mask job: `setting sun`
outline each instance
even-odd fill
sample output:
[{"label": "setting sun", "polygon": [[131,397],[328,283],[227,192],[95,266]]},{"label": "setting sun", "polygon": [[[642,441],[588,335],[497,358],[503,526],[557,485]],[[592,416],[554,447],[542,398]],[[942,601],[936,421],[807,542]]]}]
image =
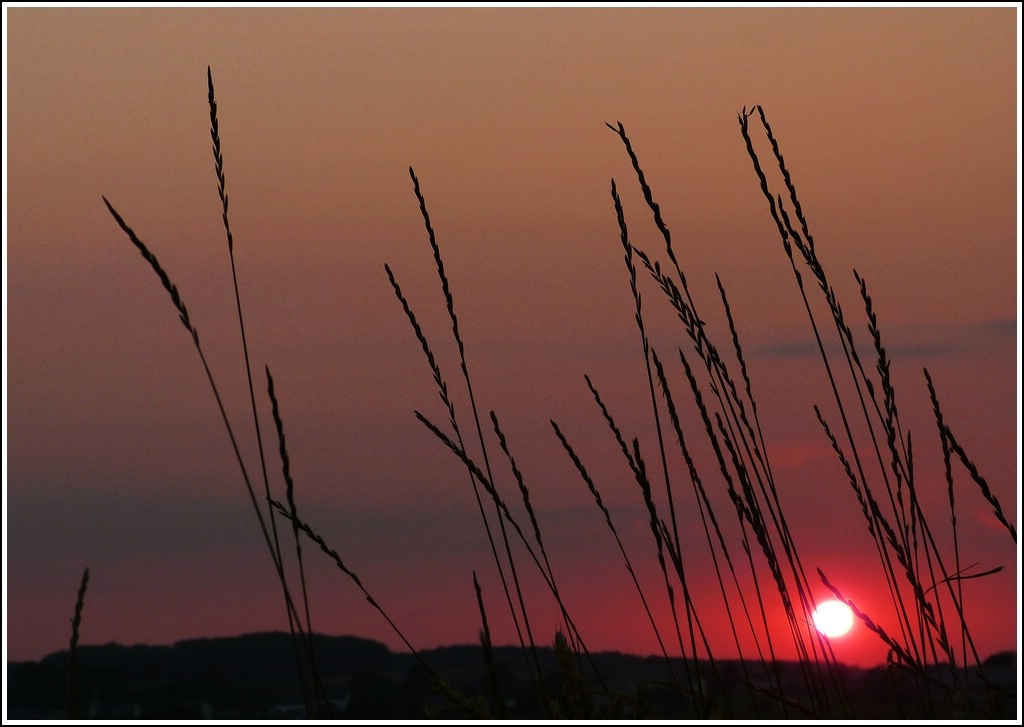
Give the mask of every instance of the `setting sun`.
[{"label": "setting sun", "polygon": [[844,635],[852,628],[854,621],[853,613],[847,605],[836,600],[829,600],[819,604],[815,610],[812,617],[816,629],[824,635],[831,638]]}]

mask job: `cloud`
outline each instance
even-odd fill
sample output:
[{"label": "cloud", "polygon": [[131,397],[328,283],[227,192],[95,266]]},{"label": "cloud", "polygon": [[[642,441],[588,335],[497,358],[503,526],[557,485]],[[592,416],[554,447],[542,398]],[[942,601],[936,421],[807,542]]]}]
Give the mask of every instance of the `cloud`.
[{"label": "cloud", "polygon": [[[1018,325],[1017,319],[992,319],[966,323],[895,325],[882,329],[882,342],[891,359],[933,359],[949,356],[969,355],[999,345],[1008,345],[1016,340]],[[818,345],[811,337],[804,338],[761,342],[744,347],[744,353],[751,358],[770,358],[778,359],[816,357],[820,354]],[[866,330],[853,329],[862,359],[869,360],[874,357],[873,344]],[[825,345],[826,354],[841,355],[841,348],[833,335]]]},{"label": "cloud", "polygon": [[107,492],[93,488],[71,489],[67,488],[27,491],[20,488],[8,491],[8,556],[11,562],[32,562],[64,557],[70,552],[85,560],[134,556],[158,556],[202,553],[207,550],[258,544],[258,527],[250,505],[245,501],[167,494],[162,496]]}]

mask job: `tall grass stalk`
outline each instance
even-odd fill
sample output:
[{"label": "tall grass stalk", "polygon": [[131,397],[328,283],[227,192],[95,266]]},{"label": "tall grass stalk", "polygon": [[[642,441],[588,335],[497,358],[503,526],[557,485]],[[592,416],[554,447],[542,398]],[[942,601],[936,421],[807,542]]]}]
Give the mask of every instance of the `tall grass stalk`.
[{"label": "tall grass stalk", "polygon": [[[212,71],[207,68],[207,83],[215,170],[230,263],[239,325],[243,343],[243,355],[261,470],[264,482],[264,497],[258,497],[225,407],[217,382],[210,367],[198,333],[179,290],[156,256],[127,223],[105,196],[103,201],[114,220],[152,269],[169,295],[181,322],[189,334],[200,360],[234,453],[247,493],[273,564],[283,596],[294,650],[301,694],[309,716],[318,716],[326,706],[324,690],[315,664],[312,633],[298,531],[294,530],[303,595],[306,628],[290,592],[276,527],[259,419],[256,409],[249,354],[234,257],[234,241],[229,222],[226,186]],[[284,469],[290,495],[292,487],[281,426],[268,369],[267,373],[276,422],[279,428]],[[266,513],[260,501],[266,504]]]},{"label": "tall grass stalk", "polygon": [[[465,452],[461,431],[453,402],[448,393],[448,386],[425,334],[389,265],[385,264],[385,270],[392,288],[406,315],[428,362],[440,398],[445,407],[454,438],[453,442],[424,416],[416,411],[417,418],[456,453],[465,464],[483,525],[521,648],[526,656],[526,666],[532,682],[543,692],[539,661],[532,635],[529,640],[530,648],[528,653],[519,617],[520,612],[513,603],[503,563],[480,492],[480,485],[487,487],[490,483],[490,476],[474,472],[475,465]],[[491,496],[499,513],[498,518],[507,553],[511,558],[501,507],[500,498],[495,491]],[[433,231],[425,210],[425,202],[420,201],[429,236],[433,240]],[[439,269],[445,290],[447,290],[447,278],[443,276],[443,264]],[[416,185],[418,200],[423,198],[418,193],[418,181]],[[518,591],[519,601],[522,606],[521,591]]]},{"label": "tall grass stalk", "polygon": [[79,678],[78,661],[78,645],[80,637],[80,630],[85,596],[89,580],[89,569],[87,566],[83,572],[73,614],[69,651],[68,682],[68,717],[73,720],[79,718],[78,693]]},{"label": "tall grass stalk", "polygon": [[494,706],[496,716],[502,719],[505,715],[505,700],[502,693],[493,651],[491,633],[489,626],[481,588],[475,570],[472,577],[482,624],[480,639],[483,651],[487,674],[487,684],[491,699]]},{"label": "tall grass stalk", "polygon": [[[542,703],[548,703],[545,684],[519,576],[502,513],[502,505],[493,482],[489,453],[484,439],[480,416],[466,358],[465,346],[460,332],[452,294],[438,243],[428,213],[425,199],[420,189],[419,180],[411,166],[409,173],[427,233],[452,330],[452,336],[457,346],[459,364],[469,401],[472,418],[488,482],[493,483],[490,488],[508,567],[516,595],[518,610],[509,603],[515,623],[521,618],[526,632],[537,675],[537,680],[542,696]],[[504,570],[500,557],[497,561],[500,577],[506,590]],[[456,433],[462,446],[461,434],[457,428]]]},{"label": "tall grass stalk", "polygon": [[[269,503],[271,494],[261,427],[257,409],[249,351],[234,254],[234,242],[228,214],[228,199],[212,70],[209,66],[207,74],[212,146],[218,190],[222,211],[222,221],[225,232],[239,329],[252,419],[257,442],[257,449],[264,488],[265,501]],[[287,604],[290,597],[285,578],[280,541],[273,509],[267,503],[267,515],[270,525],[274,561],[282,582],[286,609],[295,657],[307,713],[314,713],[314,704],[308,692],[304,661],[299,652],[299,642],[303,629],[295,620],[297,616]],[[305,647],[308,652],[309,664],[315,674],[316,670],[312,632],[304,570],[297,530],[294,534],[306,621],[305,638]],[[285,478],[290,494],[292,486],[282,440],[281,452]],[[280,427],[270,374],[267,368],[269,392],[273,402],[275,422]],[[323,702],[320,694],[315,704],[317,711]]]}]

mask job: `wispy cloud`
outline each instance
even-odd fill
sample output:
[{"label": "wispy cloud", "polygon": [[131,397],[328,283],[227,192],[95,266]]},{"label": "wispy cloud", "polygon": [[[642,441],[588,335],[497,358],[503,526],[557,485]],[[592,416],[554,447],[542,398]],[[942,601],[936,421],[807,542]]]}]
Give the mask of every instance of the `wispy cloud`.
[{"label": "wispy cloud", "polygon": [[[1018,319],[993,319],[967,323],[894,325],[882,330],[882,341],[890,357],[894,359],[936,359],[941,357],[971,354],[989,350],[996,346],[1007,346],[1018,340]],[[819,352],[818,345],[811,336],[806,337],[761,341],[745,346],[745,351],[752,358],[791,358],[816,357]],[[858,350],[864,358],[872,354],[872,343],[866,332],[857,340]],[[840,354],[842,348],[834,338],[824,343],[827,354]]]}]

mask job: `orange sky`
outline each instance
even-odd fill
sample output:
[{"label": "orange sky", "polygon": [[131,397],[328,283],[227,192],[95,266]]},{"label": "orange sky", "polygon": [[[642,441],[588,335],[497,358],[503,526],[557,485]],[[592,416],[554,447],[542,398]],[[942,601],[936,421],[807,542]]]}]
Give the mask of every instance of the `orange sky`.
[{"label": "orange sky", "polygon": [[[636,244],[662,254],[623,147],[604,122],[623,121],[669,223],[695,295],[720,327],[715,272],[728,288],[782,487],[805,557],[882,609],[875,573],[858,568],[867,541],[855,501],[810,407],[830,402],[796,288],[735,120],[741,108],[761,103],[779,139],[825,265],[845,307],[865,332],[852,267],[868,280],[918,454],[919,477],[943,507],[941,459],[921,367],[932,370],[947,417],[1015,523],[1019,477],[1019,9],[984,9],[204,9],[120,10],[5,8],[7,63],[5,547],[7,657],[34,658],[67,646],[67,625],[82,567],[92,568],[83,641],[154,642],[286,627],[267,557],[202,369],[163,289],[103,207],[105,195],[155,252],[182,292],[250,456],[256,442],[244,424],[247,399],[210,147],[205,68],[213,68],[239,277],[254,365],[272,367],[285,421],[301,506],[420,646],[475,641],[478,627],[470,573],[475,569],[497,606],[499,588],[464,472],[412,413],[445,419],[421,352],[383,272],[391,264],[454,381],[457,371],[427,241],[407,170],[416,167],[443,252],[482,406],[500,415],[590,636],[590,648],[654,650],[613,541],[550,431],[551,417],[564,424],[599,471],[652,589],[658,578],[642,502],[585,386],[584,373],[603,389],[627,433],[651,437],[649,402],[609,185],[616,179]],[[984,653],[1017,646],[1018,583],[1014,544],[992,527],[985,501],[970,489],[962,495],[962,528],[981,567],[1007,566],[1001,575],[971,584]],[[323,630],[395,641],[382,620],[327,562],[314,561],[314,611]],[[850,638],[840,660],[874,664],[885,652],[864,633]],[[657,340],[681,340],[665,319],[654,319]],[[543,628],[553,633],[558,618],[537,595]]]}]

